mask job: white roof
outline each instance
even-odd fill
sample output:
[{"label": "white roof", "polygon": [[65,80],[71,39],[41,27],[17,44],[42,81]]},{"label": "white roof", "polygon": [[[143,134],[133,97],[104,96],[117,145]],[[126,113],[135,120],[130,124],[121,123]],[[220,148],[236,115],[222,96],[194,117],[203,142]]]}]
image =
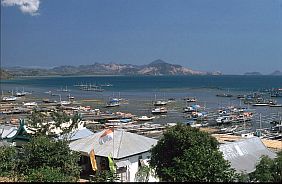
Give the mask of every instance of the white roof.
[{"label": "white roof", "polygon": [[271,157],[269,158],[273,158],[277,155],[275,153],[267,149],[261,140],[257,137],[253,137],[241,141],[223,144],[224,145],[220,145],[219,150],[223,153],[224,159],[230,161],[231,167],[235,169],[238,172],[244,171],[248,173],[253,172],[255,169],[256,165],[259,161],[261,156],[264,155]]},{"label": "white roof", "polygon": [[99,140],[100,136],[104,133],[105,130],[102,131],[94,134],[90,136],[71,142],[69,146],[71,150],[77,151],[88,154],[88,156],[90,152],[94,147],[95,155],[100,156],[107,157],[111,152],[111,154],[115,159],[119,159],[144,152],[149,151],[152,147],[153,146],[157,144],[157,140],[133,133],[127,132],[123,130],[115,129],[113,133],[113,140],[108,141],[101,145],[99,144]]},{"label": "white roof", "polygon": [[[83,128],[76,130],[66,135],[66,138],[67,136],[69,140],[72,141],[83,138],[87,137],[94,134],[93,132],[85,127],[84,126]],[[63,137],[63,135],[59,136],[59,139],[62,139]]]},{"label": "white roof", "polygon": [[18,128],[18,127],[6,125],[0,125],[0,137],[1,139],[10,138],[14,136],[15,135],[16,135]]}]

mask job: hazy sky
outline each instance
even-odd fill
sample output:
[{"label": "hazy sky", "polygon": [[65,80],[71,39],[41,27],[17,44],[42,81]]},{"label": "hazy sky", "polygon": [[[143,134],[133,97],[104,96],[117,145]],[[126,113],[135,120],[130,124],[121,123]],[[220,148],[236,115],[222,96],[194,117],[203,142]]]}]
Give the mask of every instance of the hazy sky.
[{"label": "hazy sky", "polygon": [[199,71],[220,71],[226,74],[241,74],[251,71],[257,71],[267,75],[275,70],[282,70],[282,0],[1,0],[1,66],[35,66],[50,67],[62,65],[70,65],[91,64],[96,62],[107,63],[147,64],[158,58],[173,64],[179,64]]}]

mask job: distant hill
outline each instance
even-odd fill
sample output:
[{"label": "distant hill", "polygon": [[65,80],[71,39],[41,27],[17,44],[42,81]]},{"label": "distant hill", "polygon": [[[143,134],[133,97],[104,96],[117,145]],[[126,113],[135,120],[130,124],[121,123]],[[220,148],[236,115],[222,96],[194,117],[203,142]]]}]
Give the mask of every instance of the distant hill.
[{"label": "distant hill", "polygon": [[73,66],[67,65],[55,67],[50,69],[22,68],[17,67],[9,68],[7,70],[17,76],[28,76],[51,75],[221,75],[221,72],[208,72],[198,71],[178,65],[168,63],[160,59],[154,61],[147,65],[143,65],[121,64],[112,63],[108,64],[99,63],[95,63],[91,65],[85,65]]},{"label": "distant hill", "polygon": [[269,75],[280,75],[278,76],[282,75],[282,72],[278,70],[275,71]]},{"label": "distant hill", "polygon": [[247,72],[243,75],[263,75],[259,72]]},{"label": "distant hill", "polygon": [[180,65],[171,64],[167,63],[162,60],[158,59],[145,66],[140,70],[138,72],[139,74],[148,75],[205,75],[209,74],[207,72],[197,71],[187,68],[184,67]]},{"label": "distant hill", "polygon": [[1,80],[5,79],[9,79],[12,78],[12,75],[8,72],[2,69],[0,69],[0,78]]}]

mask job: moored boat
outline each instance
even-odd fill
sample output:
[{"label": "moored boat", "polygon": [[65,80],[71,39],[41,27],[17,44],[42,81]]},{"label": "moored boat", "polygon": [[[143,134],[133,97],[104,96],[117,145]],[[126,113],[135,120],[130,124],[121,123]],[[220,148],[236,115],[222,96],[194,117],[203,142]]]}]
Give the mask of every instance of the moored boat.
[{"label": "moored boat", "polygon": [[167,111],[168,113],[167,108],[163,107],[156,107],[158,108],[153,108],[151,112],[153,113],[151,114],[160,114],[167,113]]},{"label": "moored boat", "polygon": [[142,121],[149,121],[154,119],[155,117],[154,116],[150,117],[146,116],[140,116],[142,117],[138,117],[137,120]]},{"label": "moored boat", "polygon": [[116,98],[112,98],[106,105],[106,107],[115,107],[120,105],[120,100]]},{"label": "moored boat", "polygon": [[2,101],[13,101],[17,100],[17,97],[13,96],[8,96],[10,97],[4,97],[3,96]]}]

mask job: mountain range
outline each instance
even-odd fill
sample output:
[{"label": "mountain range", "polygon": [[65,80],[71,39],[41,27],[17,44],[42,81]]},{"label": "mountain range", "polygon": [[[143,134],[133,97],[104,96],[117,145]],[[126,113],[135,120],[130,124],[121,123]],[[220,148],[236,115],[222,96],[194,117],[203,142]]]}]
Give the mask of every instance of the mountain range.
[{"label": "mountain range", "polygon": [[[278,70],[277,70],[267,75],[277,76],[281,76],[282,74],[282,72]],[[247,72],[243,75],[253,75],[257,76],[260,75],[264,75],[262,73],[258,72]]]},{"label": "mountain range", "polygon": [[[75,66],[67,65],[54,67],[49,69],[36,67],[31,68],[25,67],[11,67],[1,68],[0,79],[6,79],[14,77],[29,76],[52,76],[83,75],[222,75],[222,73],[218,71],[214,72],[199,71],[195,70],[175,64],[171,64],[164,61],[160,59],[158,59],[146,65],[119,64],[113,63],[108,64],[100,63],[96,63],[88,65],[83,65]],[[282,71],[277,70],[267,75],[282,76]],[[264,75],[259,72],[247,72],[243,75]]]},{"label": "mountain range", "polygon": [[114,63],[106,64],[100,63],[96,63],[89,65],[85,65],[73,66],[67,65],[55,67],[50,69],[36,68],[13,67],[5,68],[7,72],[14,76],[34,76],[57,75],[221,75],[221,72],[210,72],[198,71],[187,68],[180,65],[172,64],[166,62],[160,59],[154,61],[147,65],[118,64]]}]

